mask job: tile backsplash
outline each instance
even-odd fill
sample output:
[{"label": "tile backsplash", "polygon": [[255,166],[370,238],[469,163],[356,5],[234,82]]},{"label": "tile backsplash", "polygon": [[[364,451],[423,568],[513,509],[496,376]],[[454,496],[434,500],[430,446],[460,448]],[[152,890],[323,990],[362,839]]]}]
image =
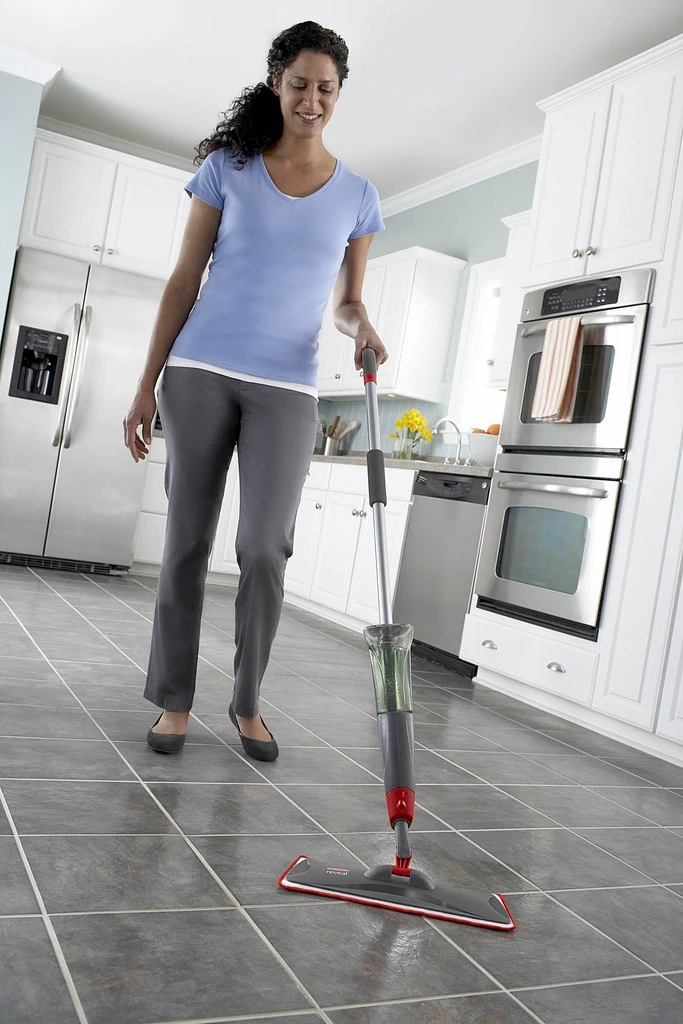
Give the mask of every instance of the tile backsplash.
[{"label": "tile backsplash", "polygon": [[[414,401],[407,399],[393,399],[379,398],[378,403],[382,446],[385,453],[390,454],[395,446],[390,434],[395,431],[395,422],[407,408],[417,407],[431,426],[440,418],[444,416],[443,404]],[[329,425],[338,414],[342,421],[348,423],[355,419],[360,425],[351,438],[349,447],[355,451],[366,451],[368,446],[367,421],[365,401],[344,399],[334,400],[323,399],[319,404],[319,417],[324,418]],[[455,450],[453,445],[445,445],[439,436],[439,440],[429,443],[422,442],[420,452],[424,454],[440,456],[453,455]],[[318,434],[317,446],[322,446],[322,435]],[[467,456],[466,446],[463,444],[463,454]]]}]

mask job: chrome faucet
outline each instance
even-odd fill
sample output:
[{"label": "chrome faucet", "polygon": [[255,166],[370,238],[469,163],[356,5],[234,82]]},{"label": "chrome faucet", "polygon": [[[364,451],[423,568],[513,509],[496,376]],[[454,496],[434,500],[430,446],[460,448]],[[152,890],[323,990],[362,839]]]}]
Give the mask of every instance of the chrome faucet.
[{"label": "chrome faucet", "polygon": [[[453,420],[444,417],[438,420],[434,425],[432,429],[434,435],[437,435],[439,431],[438,428],[444,424],[450,424],[454,429],[457,434],[458,438],[456,454],[454,462],[456,466],[462,464],[461,454],[462,442],[462,434],[459,427]],[[444,457],[444,464],[447,465],[451,463],[449,457]],[[445,431],[441,431],[442,435]]]}]

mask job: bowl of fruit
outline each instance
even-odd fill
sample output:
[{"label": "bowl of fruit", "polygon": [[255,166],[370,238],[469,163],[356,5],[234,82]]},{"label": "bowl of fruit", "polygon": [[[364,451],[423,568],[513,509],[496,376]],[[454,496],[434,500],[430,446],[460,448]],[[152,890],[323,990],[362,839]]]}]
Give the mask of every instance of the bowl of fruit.
[{"label": "bowl of fruit", "polygon": [[488,468],[493,467],[499,439],[500,424],[491,424],[486,430],[479,428],[471,429],[469,435],[470,456],[477,464]]}]

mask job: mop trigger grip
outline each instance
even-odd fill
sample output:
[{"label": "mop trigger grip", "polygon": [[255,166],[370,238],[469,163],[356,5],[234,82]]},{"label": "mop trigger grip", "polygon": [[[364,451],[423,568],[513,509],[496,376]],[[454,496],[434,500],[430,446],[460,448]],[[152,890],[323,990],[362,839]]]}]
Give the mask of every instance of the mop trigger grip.
[{"label": "mop trigger grip", "polygon": [[364,385],[371,383],[377,384],[377,363],[375,351],[371,348],[364,348],[361,353],[363,377]]},{"label": "mop trigger grip", "polygon": [[414,815],[415,798],[415,794],[412,790],[402,787],[397,787],[386,794],[386,801],[388,814],[391,827],[394,828],[397,821],[402,820],[407,822],[409,827],[412,823]]}]

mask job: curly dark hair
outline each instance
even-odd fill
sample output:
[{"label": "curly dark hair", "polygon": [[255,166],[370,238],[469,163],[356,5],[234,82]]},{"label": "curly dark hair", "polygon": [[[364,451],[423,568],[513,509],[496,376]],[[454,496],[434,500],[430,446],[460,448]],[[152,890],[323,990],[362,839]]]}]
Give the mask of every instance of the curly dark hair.
[{"label": "curly dark hair", "polygon": [[303,50],[328,55],[336,65],[340,87],[348,75],[348,47],[340,36],[312,21],[305,21],[286,29],[275,38],[268,53],[266,81],[246,89],[235,99],[212,135],[206,138],[196,147],[197,153],[193,163],[200,164],[213,150],[230,149],[236,167],[242,168],[251,157],[264,151],[282,136],[283,122],[279,100],[273,89],[274,78],[281,76]]}]

